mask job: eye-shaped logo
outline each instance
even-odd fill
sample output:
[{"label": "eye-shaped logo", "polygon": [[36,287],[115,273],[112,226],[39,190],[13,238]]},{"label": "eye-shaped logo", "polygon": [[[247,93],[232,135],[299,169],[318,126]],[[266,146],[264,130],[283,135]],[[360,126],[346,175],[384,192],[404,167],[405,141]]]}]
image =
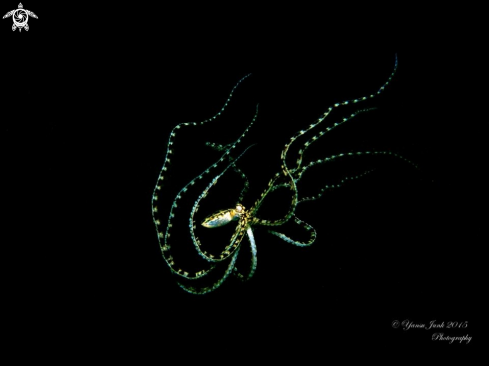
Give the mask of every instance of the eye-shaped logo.
[{"label": "eye-shaped logo", "polygon": [[32,12],[23,8],[23,4],[19,3],[18,8],[13,10],[9,12],[5,15],[4,14],[3,19],[12,16],[14,25],[13,23],[12,30],[14,31],[18,28],[20,32],[23,27],[27,32],[29,29],[29,27],[27,23],[28,21],[29,16],[30,16],[37,19],[38,17]]}]

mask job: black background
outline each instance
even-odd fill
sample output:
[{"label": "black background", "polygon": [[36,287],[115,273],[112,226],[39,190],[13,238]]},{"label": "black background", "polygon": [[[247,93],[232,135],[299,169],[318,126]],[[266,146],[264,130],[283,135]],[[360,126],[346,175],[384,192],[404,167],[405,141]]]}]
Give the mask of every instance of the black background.
[{"label": "black background", "polygon": [[[4,291],[14,321],[40,336],[53,327],[64,340],[87,331],[91,335],[82,343],[87,351],[96,345],[156,342],[153,350],[168,352],[166,339],[192,349],[223,350],[240,353],[259,347],[271,353],[321,355],[331,344],[408,345],[426,345],[437,348],[448,343],[431,341],[431,331],[392,329],[392,321],[409,319],[416,323],[469,321],[468,330],[444,331],[451,335],[475,334],[478,320],[471,317],[477,293],[473,292],[477,268],[470,258],[477,243],[472,237],[467,200],[466,164],[460,155],[466,145],[456,99],[459,74],[449,52],[423,46],[405,35],[402,25],[390,25],[387,39],[375,43],[363,32],[339,45],[332,44],[335,33],[315,24],[312,12],[279,14],[240,10],[186,9],[144,6],[70,9],[66,12],[34,3],[23,3],[40,18],[29,20],[30,31],[11,31],[11,19],[2,19],[2,103],[1,128],[4,194],[8,215],[2,259]],[[396,52],[399,60],[398,71],[384,94],[366,104],[379,108],[324,137],[315,151],[316,159],[340,152],[374,149],[396,151],[420,165],[419,172],[399,162],[370,159],[359,163],[379,170],[306,206],[300,211],[318,231],[317,242],[310,248],[293,247],[257,229],[258,269],[251,282],[243,284],[230,277],[219,290],[204,296],[191,295],[180,290],[161,256],[151,217],[151,197],[165,154],[169,132],[177,123],[204,120],[218,112],[235,83],[246,74],[253,73],[238,90],[212,135],[215,142],[229,143],[252,119],[256,103],[261,103],[258,118],[244,144],[258,143],[242,160],[252,182],[271,175],[267,164],[276,164],[284,141],[298,130],[308,126],[333,103],[370,94],[383,84],[392,70]],[[200,173],[192,164],[211,164],[199,134],[186,136],[173,175]],[[334,184],[344,168],[339,165],[330,174],[326,166],[318,167],[317,177]],[[344,115],[339,109],[329,122]]]}]

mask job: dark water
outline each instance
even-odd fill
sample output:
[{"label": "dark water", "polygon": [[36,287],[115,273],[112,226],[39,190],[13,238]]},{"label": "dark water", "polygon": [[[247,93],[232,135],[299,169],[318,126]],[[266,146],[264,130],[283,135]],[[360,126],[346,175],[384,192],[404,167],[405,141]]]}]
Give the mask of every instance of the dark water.
[{"label": "dark water", "polygon": [[[317,352],[331,339],[341,343],[433,344],[430,332],[403,331],[391,327],[393,320],[436,321],[469,321],[469,328],[451,333],[471,333],[469,311],[475,298],[471,288],[477,274],[470,258],[472,245],[460,181],[461,165],[454,153],[465,142],[456,132],[443,71],[436,56],[393,44],[390,50],[348,52],[322,47],[317,37],[304,42],[288,38],[238,33],[230,43],[220,28],[206,36],[197,33],[187,34],[167,22],[129,25],[119,20],[104,29],[87,16],[74,17],[70,25],[55,23],[54,12],[37,10],[38,19],[29,19],[30,32],[11,32],[6,20],[1,32],[7,35],[3,49],[11,52],[2,59],[2,138],[4,199],[7,204],[6,239],[2,240],[5,293],[17,321],[41,331],[52,323],[70,335],[88,327],[92,333],[132,340],[133,334],[164,336],[190,346],[228,344],[226,333],[232,329],[241,343],[250,327],[255,338],[271,337],[286,345]],[[259,102],[258,117],[239,150],[256,143],[239,162],[252,183],[245,207],[251,205],[280,166],[280,150],[293,134],[314,122],[331,104],[377,92],[392,71],[397,51],[399,69],[384,93],[364,105],[379,108],[355,119],[324,136],[304,155],[304,163],[343,152],[376,150],[397,152],[419,165],[419,171],[396,159],[363,157],[315,167],[304,178],[303,192],[313,192],[374,167],[375,173],[325,193],[322,199],[301,205],[297,212],[318,231],[315,245],[307,248],[293,247],[257,227],[258,268],[252,280],[244,284],[231,277],[215,292],[200,297],[182,292],[161,256],[151,214],[151,196],[163,161],[170,131],[177,123],[203,120],[217,113],[236,82],[251,71],[252,75],[238,88],[225,114],[215,125],[198,128],[178,141],[167,194],[161,207],[164,220],[176,191],[220,157],[204,146],[204,142],[228,143],[236,139],[252,119]],[[231,204],[239,183],[228,176],[210,205],[218,209]],[[280,214],[289,204],[286,197],[263,208],[264,215]],[[350,106],[336,109],[323,123],[331,124],[356,110]],[[174,235],[192,250],[187,231],[178,227]]]}]

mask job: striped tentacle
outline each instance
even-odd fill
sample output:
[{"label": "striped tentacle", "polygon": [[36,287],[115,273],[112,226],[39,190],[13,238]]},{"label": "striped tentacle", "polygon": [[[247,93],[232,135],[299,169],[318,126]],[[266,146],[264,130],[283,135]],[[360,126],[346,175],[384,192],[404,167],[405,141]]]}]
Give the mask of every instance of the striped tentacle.
[{"label": "striped tentacle", "polygon": [[[341,153],[337,155],[333,155],[327,158],[318,160],[310,163],[303,167],[298,170],[298,180],[302,177],[303,173],[315,165],[322,164],[330,162],[339,158],[355,156],[366,155],[385,155],[394,157],[399,159],[407,163],[412,166],[416,169],[419,169],[418,165],[401,155],[391,151],[366,151],[364,152],[357,152]],[[334,188],[338,188],[348,181],[357,179],[362,177],[372,172],[374,169],[368,170],[358,175],[351,177],[343,178],[339,184],[333,185],[327,185],[315,196],[310,197],[302,198],[299,202],[314,200],[320,198],[326,189]]]},{"label": "striped tentacle", "polygon": [[[265,220],[259,220],[259,224],[267,226],[278,226],[288,221],[295,211],[297,203],[298,197],[297,187],[295,186],[296,180],[290,175],[299,170],[302,160],[302,156],[305,150],[315,141],[327,132],[349,120],[361,113],[371,110],[373,108],[364,109],[354,112],[350,117],[346,118],[314,136],[309,140],[305,142],[303,146],[299,151],[299,156],[296,162],[297,166],[291,170],[288,169],[286,162],[287,154],[291,146],[298,138],[314,128],[322,122],[331,112],[335,108],[347,105],[351,103],[355,104],[373,98],[381,93],[390,82],[396,72],[398,63],[396,54],[394,69],[385,83],[380,87],[376,93],[356,99],[348,100],[333,105],[314,123],[307,128],[299,131],[293,136],[285,146],[281,154],[282,166],[282,172],[289,180],[287,186],[293,191],[291,205],[289,211],[284,218],[275,221]],[[278,178],[274,177],[270,182],[266,190],[255,203],[252,209],[253,213],[257,211],[258,207],[262,204],[263,200],[270,191]]]},{"label": "striped tentacle", "polygon": [[184,290],[190,293],[195,294],[205,294],[213,291],[222,285],[222,284],[233,270],[235,266],[236,261],[239,252],[239,248],[234,254],[231,259],[227,268],[222,277],[212,285],[201,288],[197,288],[193,286],[187,286],[180,282],[177,282],[180,287]]},{"label": "striped tentacle", "polygon": [[[218,151],[226,151],[217,162],[195,178],[178,193],[172,205],[165,236],[158,229],[160,223],[155,221],[159,235],[159,240],[164,237],[164,246],[169,250],[168,242],[171,220],[174,216],[173,209],[177,207],[177,202],[190,186],[200,179],[226,164],[224,168],[214,177],[194,203],[190,214],[189,225],[192,241],[199,255],[208,262],[210,268],[192,275],[179,273],[169,263],[169,259],[173,262],[173,258],[164,256],[172,271],[187,279],[194,279],[202,277],[215,267],[218,262],[229,260],[223,276],[210,286],[198,288],[178,283],[184,290],[196,294],[203,294],[214,290],[220,286],[233,270],[235,275],[242,280],[251,279],[257,267],[257,250],[252,228],[252,225],[279,226],[293,219],[294,223],[304,228],[310,235],[310,239],[304,242],[293,239],[282,233],[272,230],[267,231],[272,234],[291,244],[304,247],[314,243],[317,235],[315,229],[310,225],[299,219],[295,214],[296,206],[302,202],[316,200],[322,197],[326,189],[339,188],[348,181],[361,178],[374,170],[368,170],[355,176],[343,178],[338,184],[324,186],[317,195],[299,199],[297,184],[302,178],[304,173],[314,166],[345,157],[363,155],[389,155],[402,160],[418,169],[417,165],[400,155],[389,151],[374,151],[342,153],[314,161],[302,166],[303,155],[310,145],[316,141],[326,133],[359,115],[374,108],[361,109],[331,126],[326,128],[304,142],[298,151],[298,158],[290,169],[287,164],[287,158],[291,145],[303,135],[310,131],[324,121],[334,108],[357,103],[373,98],[380,94],[391,81],[397,69],[397,54],[394,69],[388,79],[379,89],[376,93],[358,99],[354,99],[334,104],[314,123],[305,129],[297,132],[282,149],[281,156],[281,172],[277,173],[272,177],[264,191],[248,212],[240,205],[235,209],[223,210],[214,215],[209,216],[204,222],[206,227],[217,227],[239,218],[239,222],[229,242],[221,253],[215,256],[206,252],[201,249],[202,244],[194,231],[196,227],[194,218],[201,202],[208,194],[210,190],[231,167],[245,182],[239,198],[238,203],[242,202],[243,197],[249,186],[249,182],[245,174],[237,167],[236,163],[246,152],[251,147],[247,148],[235,159],[231,156],[231,152],[241,140],[255,120],[256,114],[251,123],[235,143],[224,145],[212,143],[205,144]],[[287,213],[281,218],[277,220],[265,220],[257,218],[256,215],[267,194],[281,188],[291,189],[291,203]],[[247,275],[240,273],[236,267],[236,262],[242,240],[246,234],[250,243],[251,255],[250,269]],[[172,153],[169,145],[163,168],[169,161],[168,155]],[[160,189],[155,188],[153,202],[157,200],[156,191]],[[153,217],[158,208],[153,204]],[[246,75],[236,86],[244,79],[249,75]],[[174,135],[173,129],[170,141]]]},{"label": "striped tentacle", "polygon": [[[257,250],[255,241],[253,233],[251,226],[247,223],[248,218],[246,218],[244,223],[237,226],[236,230],[231,240],[231,244],[234,244],[239,235],[241,241],[244,233],[243,232],[244,225],[246,225],[246,232],[250,243],[251,255],[251,261],[249,270],[247,275],[244,275],[238,271],[237,267],[235,267],[233,272],[240,280],[245,281],[251,279],[253,275],[256,270],[257,264]],[[236,164],[233,164],[232,167],[235,172],[244,180],[243,188],[238,199],[237,204],[243,201],[244,194],[248,191],[249,187],[249,181],[248,179],[242,170],[238,168]],[[217,151],[222,151],[229,147],[232,144],[225,145],[221,145],[216,143],[208,142],[205,144]],[[230,156],[227,156],[230,162],[236,161]],[[196,242],[200,245],[200,241],[196,237]],[[203,253],[213,258],[213,256],[205,252]]]},{"label": "striped tentacle", "polygon": [[213,254],[209,253],[201,248],[202,244],[199,238],[195,234],[196,225],[194,223],[190,228],[191,236],[195,247],[199,255],[207,261],[212,263],[221,262],[227,259],[238,249],[245,234],[245,228],[240,219],[240,223],[236,226],[235,231],[231,237],[230,241],[222,251],[218,254]]},{"label": "striped tentacle", "polygon": [[262,192],[260,196],[255,202],[253,206],[250,210],[250,215],[254,218],[251,220],[253,220],[252,224],[265,225],[267,225],[268,221],[269,220],[263,220],[255,217],[256,214],[263,203],[263,202],[265,198],[274,188],[276,184],[276,183],[281,177],[280,173],[276,173],[269,182],[266,189]]},{"label": "striped tentacle", "polygon": [[[253,212],[256,212],[263,202],[264,198],[271,192],[279,188],[285,188],[287,187],[292,190],[297,194],[297,189],[296,185],[304,171],[300,169],[300,164],[302,160],[302,155],[305,150],[309,146],[321,136],[333,129],[355,117],[359,114],[371,110],[372,108],[366,109],[355,111],[350,117],[346,118],[321,132],[304,144],[304,149],[299,151],[300,156],[297,162],[297,167],[291,170],[291,179],[287,182],[278,184],[277,181],[282,177],[279,172],[271,179],[266,190],[261,195],[254,206]],[[278,221],[260,220],[258,224],[268,226],[279,226],[289,219],[284,221],[280,220]],[[294,140],[306,131],[300,131],[289,141],[289,146]],[[289,213],[296,208],[292,205]]]},{"label": "striped tentacle", "polygon": [[306,201],[312,201],[321,198],[325,191],[329,189],[333,189],[342,187],[347,182],[361,178],[369,174],[375,170],[376,169],[373,169],[365,171],[363,173],[350,177],[346,177],[342,179],[339,183],[330,185],[327,185],[323,188],[320,191],[316,196],[307,197],[300,199],[298,204],[299,204]]},{"label": "striped tentacle", "polygon": [[294,245],[303,247],[311,245],[315,242],[317,235],[316,230],[312,226],[301,220],[294,215],[294,222],[300,226],[301,226],[307,230],[310,234],[310,239],[306,242],[302,242],[294,240],[282,233],[272,230],[268,230],[268,232],[276,236],[289,243],[294,244]]},{"label": "striped tentacle", "polygon": [[[361,113],[367,112],[376,108],[368,108],[366,109],[358,110],[350,115],[349,117],[343,118],[341,122],[337,122],[332,126],[327,128],[312,138],[304,144],[304,148],[298,151],[300,155],[297,161],[297,166],[291,170],[294,180],[296,184],[300,180],[301,176],[304,171],[300,166],[302,161],[302,156],[306,149],[313,143],[326,133],[330,131],[348,121],[355,117]],[[271,188],[270,192],[280,188],[286,187],[290,187],[290,182],[275,184],[275,180]]]},{"label": "striped tentacle", "polygon": [[154,189],[152,199],[152,203],[153,209],[156,205],[158,198],[159,191],[163,188],[164,172],[167,171],[171,161],[170,157],[173,153],[173,147],[177,132],[179,130],[183,127],[187,127],[201,125],[216,120],[222,113],[228,105],[236,89],[241,83],[244,80],[252,74],[248,74],[238,81],[233,88],[224,104],[220,110],[220,111],[210,118],[200,122],[189,122],[181,123],[177,125],[173,128],[171,132],[168,140],[166,153],[163,165],[160,171],[158,178],[157,183]]},{"label": "striped tentacle", "polygon": [[[198,210],[200,202],[206,197],[210,190],[218,181],[230,167],[234,166],[237,160],[238,160],[246,153],[248,149],[255,145],[252,145],[247,148],[234,160],[225,167],[222,172],[213,178],[213,179],[200,195],[195,202],[190,215],[189,222],[190,233],[195,247],[201,257],[210,262],[220,262],[227,259],[230,256],[236,251],[240,244],[245,231],[245,226],[241,225],[242,221],[242,218],[246,216],[244,212],[240,218],[240,223],[237,227],[237,229],[230,242],[217,257],[206,252],[201,249],[201,243],[199,238],[195,234],[196,225],[194,219],[195,215]],[[233,147],[226,151],[229,152]]]},{"label": "striped tentacle", "polygon": [[[290,142],[286,145],[282,151],[281,156],[282,163],[281,166],[282,172],[285,178],[289,180],[290,187],[291,193],[291,204],[288,211],[285,216],[280,219],[276,220],[261,220],[260,224],[267,226],[279,226],[285,223],[290,220],[294,213],[298,200],[298,193],[294,178],[293,177],[287,166],[286,159],[286,155],[289,148],[294,139],[293,137]],[[266,195],[264,197],[263,194],[257,206],[261,204]],[[272,187],[268,186],[267,191]]]},{"label": "striped tentacle", "polygon": [[207,142],[206,141],[205,145],[212,148],[213,149],[217,151],[224,151],[228,149],[234,143],[230,143],[226,145],[222,145],[217,143]]},{"label": "striped tentacle", "polygon": [[[330,185],[326,185],[316,196],[307,197],[299,199],[298,204],[302,203],[300,202],[315,200],[320,198],[324,192],[324,191],[328,189],[339,188],[345,183],[349,181],[358,179],[374,171],[376,169],[372,169],[364,172],[360,174],[350,177],[346,177],[341,180],[340,183]],[[271,192],[281,188],[285,188],[289,187],[289,183],[283,183],[278,185],[273,186]],[[296,184],[299,182],[302,175],[301,173],[296,180]],[[300,170],[302,174],[305,170]]]},{"label": "striped tentacle", "polygon": [[[243,184],[243,188],[240,193],[239,197],[236,203],[237,204],[241,202],[243,202],[244,196],[248,191],[250,186],[249,181],[247,177],[243,171],[234,164],[233,166],[233,170],[237,173],[244,182]],[[216,150],[217,151],[222,151],[228,148],[233,144],[222,145],[215,143],[207,142],[206,145]],[[233,161],[233,159],[231,155],[228,156],[229,161]]]},{"label": "striped tentacle", "polygon": [[[343,183],[349,180],[353,180],[359,178],[360,178],[373,171],[375,170],[373,168],[372,170],[368,170],[358,175],[350,177],[343,178],[340,183]],[[285,183],[277,184],[273,186],[270,192],[283,188],[289,188],[290,186],[291,185],[287,182]],[[295,180],[296,184],[300,181],[305,170],[301,169],[297,172],[300,173]],[[342,185],[340,184],[328,186],[326,186],[325,189],[332,188],[338,188]],[[299,203],[305,200],[306,199],[300,199],[298,203]],[[336,157],[340,157],[338,156],[333,156]],[[317,162],[314,163],[317,164]]]},{"label": "striped tentacle", "polygon": [[[191,181],[179,191],[171,207],[168,222],[167,231],[165,237],[165,245],[169,250],[168,239],[170,236],[170,230],[172,226],[171,220],[173,219],[175,215],[173,211],[178,207],[178,202],[188,190],[190,186],[193,186],[197,180],[203,179],[205,175],[210,174],[211,170],[217,169],[217,168],[231,153],[241,141],[254,123],[256,119],[258,111],[258,106],[254,117],[249,125],[232,146],[222,155],[220,159]],[[193,219],[194,215],[198,208],[198,202],[204,197],[201,195],[192,209],[190,226],[191,228],[191,233],[193,233],[194,224]],[[189,274],[185,271],[179,270],[174,271],[173,266],[167,261],[173,272],[184,276],[182,277],[189,278]],[[227,166],[221,174],[222,175],[234,162]],[[200,276],[207,273],[202,273],[200,272],[193,277]],[[205,196],[210,187],[208,187],[204,195]],[[218,178],[211,183],[214,185]],[[244,151],[246,152],[248,148]]]},{"label": "striped tentacle", "polygon": [[247,275],[242,275],[244,274],[240,273],[236,266],[234,269],[234,273],[240,280],[245,281],[246,281],[252,278],[256,270],[257,266],[257,249],[253,233],[252,228],[249,224],[246,229],[246,231],[250,245],[251,253],[251,259],[250,268]]},{"label": "striped tentacle", "polygon": [[353,156],[368,155],[388,155],[400,159],[409,164],[418,170],[418,165],[401,155],[391,151],[360,151],[357,152],[340,153],[336,155],[332,155],[326,158],[311,162],[307,165],[304,166],[298,170],[298,176],[301,177],[303,173],[311,168],[316,165],[330,162],[340,158],[344,158]]},{"label": "striped tentacle", "polygon": [[320,132],[304,143],[303,147],[298,151],[299,156],[296,162],[296,167],[290,171],[296,173],[300,168],[302,161],[303,155],[307,148],[324,135],[339,126],[352,119],[358,115],[375,109],[377,108],[374,107],[358,110],[353,113],[348,117],[344,117],[341,121],[337,122]]},{"label": "striped tentacle", "polygon": [[[171,254],[171,247],[169,243],[170,231],[172,224],[172,220],[174,216],[173,210],[177,207],[177,202],[188,189],[188,187],[194,184],[197,179],[202,179],[202,175],[206,173],[209,169],[184,187],[177,195],[171,207],[166,230],[163,229],[161,221],[155,216],[158,212],[158,207],[157,203],[159,195],[163,187],[164,175],[170,164],[171,160],[170,158],[173,153],[173,147],[177,132],[183,127],[187,127],[201,125],[215,120],[225,110],[235,91],[242,81],[252,74],[248,74],[238,81],[231,91],[225,103],[218,113],[212,117],[201,122],[191,122],[181,123],[174,127],[171,132],[169,137],[165,159],[152,195],[152,215],[157,234],[158,241],[164,260],[170,268],[171,272],[188,279],[197,279],[209,273],[215,266],[210,266],[210,268],[199,271],[192,274],[176,266],[176,264]],[[229,155],[230,148],[224,155]],[[251,125],[245,130],[245,133]],[[239,138],[236,143],[241,140]],[[220,160],[224,160],[224,156]]]},{"label": "striped tentacle", "polygon": [[[310,125],[307,129],[299,131],[291,140],[290,144],[294,141],[300,136],[311,130],[318,125],[330,114],[333,109],[350,104],[355,104],[366,100],[371,99],[382,93],[387,86],[388,86],[396,72],[398,64],[397,55],[396,53],[395,58],[395,63],[394,68],[387,80],[378,90],[377,92],[360,98],[348,100],[339,103],[335,103],[333,106],[329,107],[327,111],[314,123]],[[297,166],[294,170],[299,168],[302,160],[302,156],[306,149],[311,144],[320,137],[333,128],[349,120],[359,113],[370,110],[372,109],[363,109],[365,110],[358,111],[351,115],[351,117],[343,120],[342,122],[336,124],[332,127],[330,127],[316,135],[311,139],[307,141],[299,151],[299,156],[297,159]]]},{"label": "striped tentacle", "polygon": [[[304,172],[316,165],[326,163],[344,157],[364,155],[388,155],[402,160],[417,169],[419,169],[418,165],[401,155],[390,151],[366,151],[364,152],[357,152],[341,153],[337,155],[333,155],[327,158],[318,160],[310,163],[307,165],[297,170],[295,176],[296,176],[295,180],[296,184],[300,181]],[[330,189],[339,188],[349,181],[355,180],[363,177],[374,171],[376,169],[371,169],[355,176],[343,178],[339,183],[325,186],[318,194],[314,196],[301,198],[298,203],[315,200],[320,198],[326,190]],[[289,187],[289,182],[278,184],[273,186],[270,191],[271,192],[278,189]]]},{"label": "striped tentacle", "polygon": [[[293,215],[297,204],[298,196],[297,187],[296,187],[294,178],[288,168],[285,160],[287,151],[291,143],[302,133],[299,133],[292,137],[289,143],[283,148],[281,155],[282,165],[281,165],[283,176],[289,181],[288,186],[292,192],[291,205],[287,213],[283,218],[276,220],[267,220],[254,217],[253,218],[253,224],[267,226],[280,226],[289,220]],[[267,187],[254,204],[250,211],[253,217],[262,204],[265,198],[273,189],[276,183],[281,177],[281,173],[276,173],[269,182]]]}]

